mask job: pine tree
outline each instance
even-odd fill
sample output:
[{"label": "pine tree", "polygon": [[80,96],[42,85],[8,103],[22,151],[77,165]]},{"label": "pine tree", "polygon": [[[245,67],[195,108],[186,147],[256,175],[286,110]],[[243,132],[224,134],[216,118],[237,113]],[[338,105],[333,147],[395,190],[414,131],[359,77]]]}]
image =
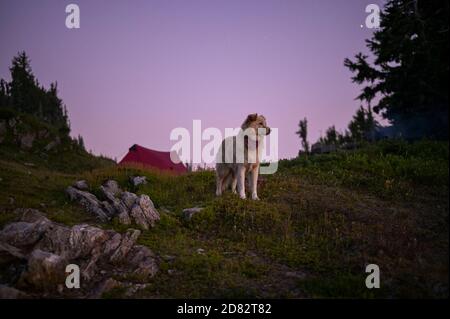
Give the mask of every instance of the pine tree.
[{"label": "pine tree", "polygon": [[33,115],[57,128],[63,137],[68,137],[70,132],[70,126],[66,107],[58,95],[58,87],[57,82],[51,83],[50,88],[47,90],[39,84],[32,71],[29,57],[24,52],[20,52],[13,59],[10,69],[11,75],[11,82],[7,83],[5,80],[1,79],[0,84],[0,106],[9,107],[21,112]]},{"label": "pine tree", "polygon": [[0,79],[0,107],[9,107],[10,103],[9,92],[9,88],[8,84],[4,79]]},{"label": "pine tree", "polygon": [[84,140],[82,136],[79,134],[76,141],[77,141],[77,143],[79,147],[82,151],[86,151],[85,146]]},{"label": "pine tree", "polygon": [[367,102],[369,109],[372,101],[379,96],[378,103],[373,106],[373,110],[392,122],[400,132],[411,138],[418,138],[424,136],[439,138],[448,138],[448,130],[449,40],[449,2],[445,0],[426,1],[422,0],[389,0],[385,6],[381,15],[381,22],[380,29],[376,31],[371,39],[366,41],[368,47],[373,54],[375,59],[372,66],[368,61],[368,56],[359,53],[355,56],[355,60],[345,59],[344,63],[354,74],[352,78],[353,82],[365,85],[357,99]]},{"label": "pine tree", "polygon": [[368,141],[372,141],[374,138],[375,129],[378,127],[378,123],[375,119],[372,112],[371,107],[367,110],[362,106],[360,106],[353,118],[348,125],[348,129],[350,134],[351,139],[356,142]]},{"label": "pine tree", "polygon": [[12,79],[9,85],[10,88],[11,102],[14,108],[22,112],[33,113],[33,106],[35,103],[35,99],[38,90],[37,83],[31,69],[30,61],[25,52],[19,52],[17,56],[13,58],[10,70]]},{"label": "pine tree", "polygon": [[308,122],[306,117],[302,120],[300,120],[299,125],[299,130],[295,133],[300,136],[302,146],[304,151],[306,155],[309,154],[309,144],[307,139],[308,131]]},{"label": "pine tree", "polygon": [[335,145],[335,147],[338,143],[338,135],[339,135],[334,125],[327,129],[325,138],[324,139],[325,144],[330,145]]}]

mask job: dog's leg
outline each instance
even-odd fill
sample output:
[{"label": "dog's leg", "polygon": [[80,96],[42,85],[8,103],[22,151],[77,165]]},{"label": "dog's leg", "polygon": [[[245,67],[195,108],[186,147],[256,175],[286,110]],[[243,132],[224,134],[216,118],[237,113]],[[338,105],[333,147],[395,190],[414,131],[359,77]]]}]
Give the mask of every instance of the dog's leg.
[{"label": "dog's leg", "polygon": [[257,165],[256,167],[252,169],[251,180],[252,199],[255,200],[259,200],[257,193],[257,185],[259,172],[259,168]]},{"label": "dog's leg", "polygon": [[221,196],[222,192],[222,187],[223,181],[222,177],[217,171],[216,178],[216,196]]},{"label": "dog's leg", "polygon": [[227,188],[231,185],[232,181],[232,172],[230,169],[224,177],[223,176],[222,183],[222,193],[226,191]]},{"label": "dog's leg", "polygon": [[232,176],[232,180],[231,189],[233,194],[236,194],[237,193],[236,189],[238,181],[236,174],[233,174]]},{"label": "dog's leg", "polygon": [[245,199],[246,198],[245,189],[245,167],[244,165],[240,165],[237,169],[237,188],[241,199]]}]

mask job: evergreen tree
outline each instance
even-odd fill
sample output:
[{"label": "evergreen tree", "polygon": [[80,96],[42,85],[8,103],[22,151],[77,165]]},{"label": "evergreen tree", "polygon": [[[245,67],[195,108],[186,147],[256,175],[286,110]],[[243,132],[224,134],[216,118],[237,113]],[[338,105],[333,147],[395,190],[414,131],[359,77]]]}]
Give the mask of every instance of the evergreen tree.
[{"label": "evergreen tree", "polygon": [[325,138],[324,139],[325,144],[330,145],[337,145],[338,143],[338,135],[339,135],[334,125],[327,129]]},{"label": "evergreen tree", "polygon": [[299,130],[295,133],[300,136],[302,147],[306,154],[310,153],[309,152],[309,144],[307,139],[308,131],[308,127],[307,129],[308,124],[306,116],[303,120],[300,120],[299,125]]},{"label": "evergreen tree", "polygon": [[11,82],[7,83],[5,80],[1,79],[0,84],[0,106],[10,107],[24,113],[34,115],[40,119],[58,128],[63,136],[69,136],[70,128],[66,108],[58,94],[57,82],[51,84],[48,90],[39,84],[32,71],[29,57],[24,52],[20,52],[13,59],[10,69],[11,75]]},{"label": "evergreen tree", "polygon": [[368,141],[372,141],[374,136],[375,130],[378,126],[378,122],[376,121],[370,108],[367,110],[362,106],[360,106],[353,118],[348,125],[348,129],[352,140],[357,142]]},{"label": "evergreen tree", "polygon": [[10,70],[12,80],[9,85],[11,100],[13,107],[23,112],[30,113],[34,113],[33,107],[35,103],[35,98],[38,93],[39,88],[37,87],[37,83],[31,69],[30,61],[25,52],[20,52],[17,56],[13,58]]},{"label": "evergreen tree", "polygon": [[366,41],[368,47],[373,54],[375,59],[372,66],[368,61],[368,56],[358,53],[353,61],[347,58],[344,63],[354,74],[352,78],[353,82],[365,85],[358,97],[361,101],[367,102],[369,107],[375,98],[379,97],[378,103],[374,105],[373,110],[392,122],[406,137],[417,138],[425,136],[439,138],[448,138],[448,129],[449,41],[449,2],[445,0],[426,1],[422,0],[389,0],[381,13],[381,22],[380,29],[376,31],[371,39]]},{"label": "evergreen tree", "polygon": [[77,140],[76,139],[78,146],[79,146],[81,150],[86,151],[85,146],[84,140],[82,136],[80,135],[78,135]]},{"label": "evergreen tree", "polygon": [[0,79],[0,107],[8,107],[10,103],[9,90],[9,88],[8,84],[4,79]]}]

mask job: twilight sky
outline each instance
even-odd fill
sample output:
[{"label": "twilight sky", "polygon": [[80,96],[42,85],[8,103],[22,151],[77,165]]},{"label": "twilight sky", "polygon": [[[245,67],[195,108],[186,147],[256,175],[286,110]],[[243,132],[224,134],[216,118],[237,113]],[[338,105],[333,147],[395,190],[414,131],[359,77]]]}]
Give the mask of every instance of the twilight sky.
[{"label": "twilight sky", "polygon": [[[296,156],[301,141],[295,134],[299,119],[306,116],[309,121],[309,140],[313,142],[333,123],[339,129],[344,129],[359,105],[354,99],[360,89],[350,81],[351,74],[343,65],[343,59],[361,51],[367,53],[364,41],[373,31],[361,26],[366,19],[365,6],[370,3],[383,4],[383,0],[168,0],[128,1],[76,0],[0,0],[0,77],[10,80],[9,67],[13,56],[20,50],[25,50],[31,58],[33,71],[41,83],[47,87],[51,81],[58,81],[60,95],[67,106],[73,135],[82,134],[88,149],[120,159],[134,143],[160,150],[169,150],[174,143],[169,140],[170,131],[176,127],[185,127],[192,131],[192,120],[201,119],[203,128],[216,127],[223,131],[225,127],[238,127],[249,113],[257,112],[265,115],[270,126],[279,128],[279,154],[281,158]],[[81,12],[81,29],[67,29],[65,7],[70,3],[78,4]]]}]

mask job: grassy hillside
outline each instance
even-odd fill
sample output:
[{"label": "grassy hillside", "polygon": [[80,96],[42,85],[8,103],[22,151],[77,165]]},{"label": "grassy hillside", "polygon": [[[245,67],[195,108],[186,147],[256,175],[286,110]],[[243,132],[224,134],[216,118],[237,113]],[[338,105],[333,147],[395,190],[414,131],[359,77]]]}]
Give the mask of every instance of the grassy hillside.
[{"label": "grassy hillside", "polygon": [[36,167],[50,169],[54,171],[65,172],[81,172],[114,164],[113,160],[103,157],[98,157],[91,154],[77,144],[76,140],[69,137],[68,132],[59,130],[53,126],[33,116],[7,108],[0,108],[0,160],[25,164],[30,167]]},{"label": "grassy hillside", "polygon": [[[0,153],[9,155],[0,159],[0,225],[14,218],[12,212],[15,207],[38,207],[53,220],[70,225],[81,222],[98,223],[65,196],[64,189],[76,180],[87,179],[93,193],[101,183],[110,178],[117,180],[124,189],[149,195],[161,214],[161,221],[152,229],[142,233],[139,242],[151,248],[160,258],[161,270],[138,297],[201,298],[224,297],[263,297],[286,298],[311,297],[448,297],[448,207],[448,143],[424,142],[412,144],[397,142],[384,142],[355,151],[281,161],[279,171],[262,182],[260,188],[260,201],[242,200],[230,193],[218,199],[214,195],[214,173],[209,171],[173,176],[147,170],[111,166],[109,162],[93,158],[90,166],[76,154],[73,159],[81,169],[63,169],[69,159],[62,155],[42,160],[36,153],[31,157],[12,157],[7,148],[0,147]],[[371,263],[378,264],[381,270],[381,289],[368,290],[365,286],[365,266]],[[205,207],[189,221],[183,218],[182,209],[196,206]],[[136,189],[129,182],[129,176],[145,175],[149,182]],[[125,232],[126,226],[114,223],[101,226]],[[118,290],[104,297],[119,297],[123,292]],[[25,165],[24,160],[33,162],[34,166]]]}]

